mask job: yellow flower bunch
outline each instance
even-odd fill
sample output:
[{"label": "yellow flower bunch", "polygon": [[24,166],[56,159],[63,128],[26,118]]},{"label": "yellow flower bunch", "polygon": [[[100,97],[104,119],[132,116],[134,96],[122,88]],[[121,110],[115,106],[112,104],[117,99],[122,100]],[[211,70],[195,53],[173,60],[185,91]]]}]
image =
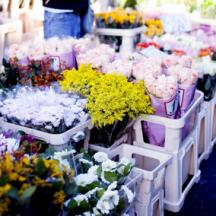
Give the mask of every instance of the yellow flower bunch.
[{"label": "yellow flower bunch", "polygon": [[[95,15],[95,19],[98,20],[100,17],[107,25],[109,24],[113,24],[113,23],[118,24],[122,24],[125,22],[123,21],[127,21],[131,24],[138,23],[138,24],[142,24],[144,19],[143,20],[144,14],[142,12],[134,11],[127,13],[121,8],[117,9],[117,10],[105,13],[100,13]],[[110,19],[111,18],[113,19]]]},{"label": "yellow flower bunch", "polygon": [[159,36],[164,34],[164,30],[162,24],[163,23],[159,20],[146,20],[145,24],[147,25],[146,32],[145,34],[150,37],[154,36],[155,35]]},{"label": "yellow flower bunch", "polygon": [[147,19],[145,22],[145,24],[149,26],[152,25],[153,25],[159,28],[163,28],[163,26],[161,20],[155,20]]},{"label": "yellow flower bunch", "polygon": [[[44,158],[39,158],[36,154],[30,161],[28,157],[24,157],[17,160],[13,160],[10,154],[6,153],[4,156],[0,157],[0,179],[4,181],[4,185],[0,187],[0,216],[9,211],[12,204],[15,203],[10,200],[16,199],[19,204],[19,197],[26,197],[26,202],[28,201],[28,197],[36,193],[36,188],[38,187],[40,188],[53,187],[53,182],[47,182],[47,178],[51,178],[54,177],[59,180],[58,183],[60,187],[65,187],[65,182],[64,175],[67,174],[67,182],[69,178],[71,181],[74,176],[74,171],[71,170],[69,173],[61,172],[58,167],[58,162],[55,160],[47,160]],[[53,194],[53,200],[51,200],[55,205],[60,204],[62,208],[65,199],[65,195],[63,189],[57,190]],[[17,198],[13,191],[17,191]],[[10,194],[7,192],[11,190]],[[32,191],[31,193],[28,191]]]},{"label": "yellow flower bunch", "polygon": [[148,114],[153,113],[154,109],[150,105],[150,101],[149,96],[145,94],[144,89],[144,83],[140,82],[136,84],[131,83],[133,82],[128,82],[127,78],[122,75],[112,74],[106,74],[96,81],[92,89],[90,94],[87,99],[89,103],[85,106],[88,108],[89,112],[93,117],[92,122],[94,124],[99,128],[107,125],[111,125],[118,121],[122,121],[123,117],[127,115],[129,117],[134,119],[138,115],[144,116],[147,112]]},{"label": "yellow flower bunch", "polygon": [[87,67],[84,65],[80,65],[78,70],[77,71],[74,67],[72,70],[66,70],[61,73],[63,74],[65,79],[63,81],[59,81],[62,90],[68,92],[78,93],[83,94],[89,94],[93,85],[93,82],[101,77],[102,75],[101,73],[94,70],[92,68],[89,63],[89,65]]}]

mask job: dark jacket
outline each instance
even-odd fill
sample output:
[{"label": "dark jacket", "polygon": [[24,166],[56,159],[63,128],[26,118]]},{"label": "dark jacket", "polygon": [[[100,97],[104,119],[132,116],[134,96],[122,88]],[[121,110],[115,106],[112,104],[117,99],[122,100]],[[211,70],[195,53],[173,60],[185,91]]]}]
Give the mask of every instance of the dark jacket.
[{"label": "dark jacket", "polygon": [[85,13],[87,11],[89,2],[88,0],[50,0],[48,4],[45,5],[46,0],[43,0],[43,5],[46,7],[57,9],[75,10],[73,11],[78,12]]}]

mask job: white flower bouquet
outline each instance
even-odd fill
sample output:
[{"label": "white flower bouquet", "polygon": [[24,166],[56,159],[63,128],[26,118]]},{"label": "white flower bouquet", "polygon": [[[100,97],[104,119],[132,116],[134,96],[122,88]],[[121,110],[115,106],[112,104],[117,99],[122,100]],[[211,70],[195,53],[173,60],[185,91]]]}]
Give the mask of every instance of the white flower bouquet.
[{"label": "white flower bouquet", "polygon": [[84,150],[82,153],[75,156],[75,161],[79,163],[84,173],[78,175],[75,179],[77,187],[78,194],[68,202],[66,204],[68,208],[68,215],[122,215],[124,211],[129,204],[133,202],[135,194],[125,185],[124,186],[126,180],[134,166],[130,162],[127,158],[122,158],[119,163],[113,161],[109,159],[107,154],[103,152],[98,152],[94,155],[90,152],[86,153]]},{"label": "white flower bouquet", "polygon": [[15,124],[54,134],[64,133],[65,131],[74,127],[81,123],[85,122],[89,117],[86,110],[83,106],[87,104],[87,100],[74,95],[55,93],[52,88],[42,91],[40,91],[38,87],[36,91],[21,92],[23,94],[18,94],[16,98],[10,99],[6,99],[3,103],[3,105],[0,111],[3,115],[4,121]]}]

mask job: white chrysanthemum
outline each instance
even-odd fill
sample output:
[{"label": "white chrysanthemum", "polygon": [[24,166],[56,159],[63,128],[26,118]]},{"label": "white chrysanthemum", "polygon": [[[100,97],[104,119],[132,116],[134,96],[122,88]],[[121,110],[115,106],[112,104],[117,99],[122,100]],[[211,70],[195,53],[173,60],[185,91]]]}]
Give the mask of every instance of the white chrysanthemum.
[{"label": "white chrysanthemum", "polygon": [[5,151],[5,149],[7,153],[12,154],[14,150],[15,151],[18,150],[19,146],[19,141],[13,138],[5,138],[2,133],[0,136],[0,154],[1,156],[1,152]]},{"label": "white chrysanthemum", "polygon": [[99,188],[97,187],[87,192],[85,195],[89,198],[97,191],[103,188]]},{"label": "white chrysanthemum", "polygon": [[130,203],[133,201],[134,195],[130,189],[126,186],[123,185],[122,188],[125,192],[127,196],[129,204]]},{"label": "white chrysanthemum", "polygon": [[119,198],[118,191],[114,190],[116,191],[106,191],[101,198],[102,201],[107,201],[109,204],[112,210],[115,206],[117,206],[119,202]]},{"label": "white chrysanthemum", "polygon": [[85,159],[81,158],[80,157],[79,162],[91,164],[89,165],[93,166],[93,163]]},{"label": "white chrysanthemum", "polygon": [[97,204],[96,207],[97,209],[101,211],[102,214],[109,214],[109,212],[111,209],[111,208],[108,201],[104,201],[100,199]]},{"label": "white chrysanthemum", "polygon": [[82,174],[78,175],[75,179],[76,181],[76,183],[78,186],[82,186],[85,187],[85,186],[90,184],[95,181],[98,181],[98,179],[96,175],[86,174]]},{"label": "white chrysanthemum", "polygon": [[102,171],[101,176],[102,181],[107,184],[110,184],[110,182],[105,179],[104,175],[104,171]]},{"label": "white chrysanthemum", "polygon": [[107,190],[112,190],[116,188],[117,186],[117,181],[114,181],[113,183],[108,186]]},{"label": "white chrysanthemum", "polygon": [[128,165],[130,162],[126,157],[123,157],[119,163],[120,164]]},{"label": "white chrysanthemum", "polygon": [[78,207],[82,201],[85,200],[88,202],[88,197],[84,195],[80,194],[82,195],[77,195],[74,199],[77,203]]},{"label": "white chrysanthemum", "polygon": [[54,159],[60,160],[59,161],[58,167],[60,171],[64,171],[65,169],[69,171],[71,169],[70,164],[67,159],[57,158],[54,157]]},{"label": "white chrysanthemum", "polygon": [[88,171],[88,173],[93,175],[97,175],[97,170],[99,166],[97,165],[93,165],[95,166],[90,167]]},{"label": "white chrysanthemum", "polygon": [[93,157],[95,160],[96,161],[99,163],[101,163],[107,160],[108,160],[108,155],[106,153],[102,152],[99,152],[95,153]]},{"label": "white chrysanthemum", "polygon": [[102,163],[102,169],[105,170],[111,170],[117,166],[115,162],[110,160],[106,160],[106,161]]},{"label": "white chrysanthemum", "polygon": [[89,212],[84,212],[83,215],[86,216],[95,216],[95,214],[88,211]]}]

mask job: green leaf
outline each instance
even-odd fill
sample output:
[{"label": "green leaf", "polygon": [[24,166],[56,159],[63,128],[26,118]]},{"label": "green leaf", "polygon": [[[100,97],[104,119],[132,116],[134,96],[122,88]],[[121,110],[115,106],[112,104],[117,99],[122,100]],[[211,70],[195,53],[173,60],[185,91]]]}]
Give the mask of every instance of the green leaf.
[{"label": "green leaf", "polygon": [[100,179],[102,172],[102,165],[101,163],[97,169],[97,174]]},{"label": "green leaf", "polygon": [[18,200],[17,205],[22,205],[26,202],[28,198],[30,198],[36,190],[37,188],[37,186],[32,186],[28,188],[18,197]]},{"label": "green leaf", "polygon": [[103,195],[105,191],[106,190],[102,189],[98,191],[96,191],[96,194],[97,198],[101,198]]},{"label": "green leaf", "polygon": [[113,182],[118,180],[117,174],[115,172],[105,171],[104,174],[104,178],[108,181],[112,183]]},{"label": "green leaf", "polygon": [[120,199],[117,207],[117,210],[120,214],[125,208],[124,200],[121,198]]},{"label": "green leaf", "polygon": [[88,186],[90,189],[91,190],[95,188],[100,186],[98,181],[95,181],[93,182],[89,185]]},{"label": "green leaf", "polygon": [[7,65],[8,64],[5,58],[3,58],[2,61],[3,66]]},{"label": "green leaf", "polygon": [[128,175],[130,171],[131,163],[130,163],[126,165],[124,169],[123,173],[126,177]]},{"label": "green leaf", "polygon": [[27,135],[24,131],[19,131],[21,130],[17,131],[22,135],[20,136]]},{"label": "green leaf", "polygon": [[86,152],[82,147],[80,150],[80,153],[85,153]]},{"label": "green leaf", "polygon": [[9,177],[8,175],[2,175],[0,179],[0,186],[4,186],[8,183]]},{"label": "green leaf", "polygon": [[87,163],[81,163],[82,168],[85,174],[86,173],[87,173],[91,166],[91,164]]},{"label": "green leaf", "polygon": [[36,172],[39,177],[42,177],[48,170],[45,166],[43,161],[42,158],[40,158],[37,163],[36,166]]},{"label": "green leaf", "polygon": [[82,210],[82,212],[88,211],[89,210],[89,206],[88,202],[84,199],[84,200],[80,202],[80,204],[79,208],[83,209]]},{"label": "green leaf", "polygon": [[75,191],[76,187],[76,185],[74,181],[73,183],[69,183],[66,187],[64,191],[65,191],[65,195],[68,196],[72,195]]},{"label": "green leaf", "polygon": [[7,190],[7,194],[10,198],[17,199],[18,199],[19,195],[18,193],[18,189],[14,187],[12,187],[8,192]]},{"label": "green leaf", "polygon": [[68,215],[70,215],[71,214],[72,216],[75,211],[76,213],[76,209],[78,208],[78,206],[77,202],[73,199],[72,198],[68,205],[68,209],[69,213]]},{"label": "green leaf", "polygon": [[47,155],[48,156],[53,156],[55,152],[57,152],[55,148],[51,147],[50,147],[46,149],[45,152]]}]

